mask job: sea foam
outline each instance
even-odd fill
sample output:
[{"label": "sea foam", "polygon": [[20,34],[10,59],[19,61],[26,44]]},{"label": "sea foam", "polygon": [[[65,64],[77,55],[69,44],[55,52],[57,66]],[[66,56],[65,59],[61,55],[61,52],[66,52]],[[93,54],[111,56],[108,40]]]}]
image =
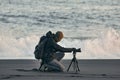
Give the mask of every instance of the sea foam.
[{"label": "sea foam", "polygon": [[84,48],[85,53],[88,53],[85,55],[91,54],[89,56],[92,58],[103,58],[101,59],[108,58],[113,59],[113,58],[117,59],[115,58],[120,58],[120,34],[114,29],[110,29],[105,32],[101,33],[99,37],[95,39],[91,40],[86,40],[85,42],[85,46],[84,44],[85,48],[85,50]]},{"label": "sea foam", "polygon": [[[81,48],[82,52],[77,53],[77,58],[80,59],[119,59],[120,57],[120,34],[114,29],[109,29],[104,32],[101,32],[97,38],[91,39],[82,40],[78,39],[66,39],[66,38],[62,40],[59,44],[62,46],[67,47],[72,47]],[[9,59],[7,58],[16,59],[24,59],[28,58],[30,59],[34,59],[34,53],[33,55],[34,49],[39,40],[40,36],[34,35],[27,36],[25,37],[17,38],[9,36],[7,36],[3,34],[0,37],[0,59]],[[65,55],[64,59],[70,59],[72,58],[72,54],[67,54],[66,52],[66,57]]]}]

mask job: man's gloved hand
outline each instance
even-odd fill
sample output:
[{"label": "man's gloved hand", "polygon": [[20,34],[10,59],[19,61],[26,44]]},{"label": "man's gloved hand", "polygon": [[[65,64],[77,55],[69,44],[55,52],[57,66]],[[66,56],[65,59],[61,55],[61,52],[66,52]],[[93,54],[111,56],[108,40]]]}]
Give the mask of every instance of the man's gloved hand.
[{"label": "man's gloved hand", "polygon": [[72,48],[72,51],[76,51],[76,48]]}]

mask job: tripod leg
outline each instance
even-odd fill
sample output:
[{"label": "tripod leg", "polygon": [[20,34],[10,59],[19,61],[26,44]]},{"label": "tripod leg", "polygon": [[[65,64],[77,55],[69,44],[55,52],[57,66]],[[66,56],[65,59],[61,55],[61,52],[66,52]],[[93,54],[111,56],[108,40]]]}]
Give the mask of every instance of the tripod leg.
[{"label": "tripod leg", "polygon": [[67,71],[68,72],[70,68],[73,61],[73,59],[72,59],[68,68]]},{"label": "tripod leg", "polygon": [[76,65],[76,61],[74,59],[74,61],[73,64],[74,62],[73,69],[75,72],[77,68]]},{"label": "tripod leg", "polygon": [[77,71],[77,64],[75,59],[74,58],[74,63],[73,67],[74,71],[78,72]]},{"label": "tripod leg", "polygon": [[78,64],[78,61],[76,59],[76,63],[77,71],[80,71]]}]

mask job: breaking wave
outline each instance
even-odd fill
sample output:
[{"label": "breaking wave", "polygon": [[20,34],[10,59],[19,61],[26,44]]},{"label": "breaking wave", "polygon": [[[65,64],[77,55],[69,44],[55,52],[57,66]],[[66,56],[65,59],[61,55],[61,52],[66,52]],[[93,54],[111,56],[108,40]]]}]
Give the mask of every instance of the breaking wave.
[{"label": "breaking wave", "polygon": [[[120,57],[120,36],[119,32],[118,32],[114,29],[108,29],[107,31],[103,32],[101,32],[97,38],[91,39],[82,40],[78,39],[66,39],[66,38],[62,40],[59,44],[65,47],[74,47],[78,48],[81,47],[82,51],[82,52],[77,54],[77,58],[80,59],[119,59]],[[16,59],[34,59],[34,55],[33,54],[35,45],[38,43],[39,39],[40,36],[34,35],[29,36],[25,37],[17,38],[17,39],[13,37],[9,36],[1,35],[0,38],[0,59],[9,59],[7,58]],[[63,59],[71,59],[72,55],[70,54],[66,54],[65,58]]]},{"label": "breaking wave", "polygon": [[108,58],[113,59],[114,57],[114,59],[118,58],[116,59],[120,58],[120,34],[114,29],[110,29],[105,32],[101,33],[101,34],[98,38],[91,40],[86,40],[85,42],[85,46],[84,44],[85,48],[84,51],[86,52],[84,53],[88,53],[85,55],[89,55],[90,58],[99,58],[97,59],[101,58],[99,59],[103,58],[102,59],[106,58],[104,59]]}]

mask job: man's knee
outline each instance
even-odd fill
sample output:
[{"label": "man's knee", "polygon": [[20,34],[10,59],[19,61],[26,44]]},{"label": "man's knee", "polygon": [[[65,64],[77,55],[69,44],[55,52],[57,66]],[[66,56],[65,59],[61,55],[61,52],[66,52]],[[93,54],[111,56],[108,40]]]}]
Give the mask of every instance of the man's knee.
[{"label": "man's knee", "polygon": [[64,71],[65,68],[64,65],[63,65],[58,61],[55,59],[53,60],[49,63],[47,65],[48,68],[52,70],[61,71],[59,72]]},{"label": "man's knee", "polygon": [[56,52],[55,56],[58,61],[60,61],[65,55],[65,53],[63,52]]},{"label": "man's knee", "polygon": [[64,52],[60,52],[61,57],[63,58],[65,55],[65,53]]}]

